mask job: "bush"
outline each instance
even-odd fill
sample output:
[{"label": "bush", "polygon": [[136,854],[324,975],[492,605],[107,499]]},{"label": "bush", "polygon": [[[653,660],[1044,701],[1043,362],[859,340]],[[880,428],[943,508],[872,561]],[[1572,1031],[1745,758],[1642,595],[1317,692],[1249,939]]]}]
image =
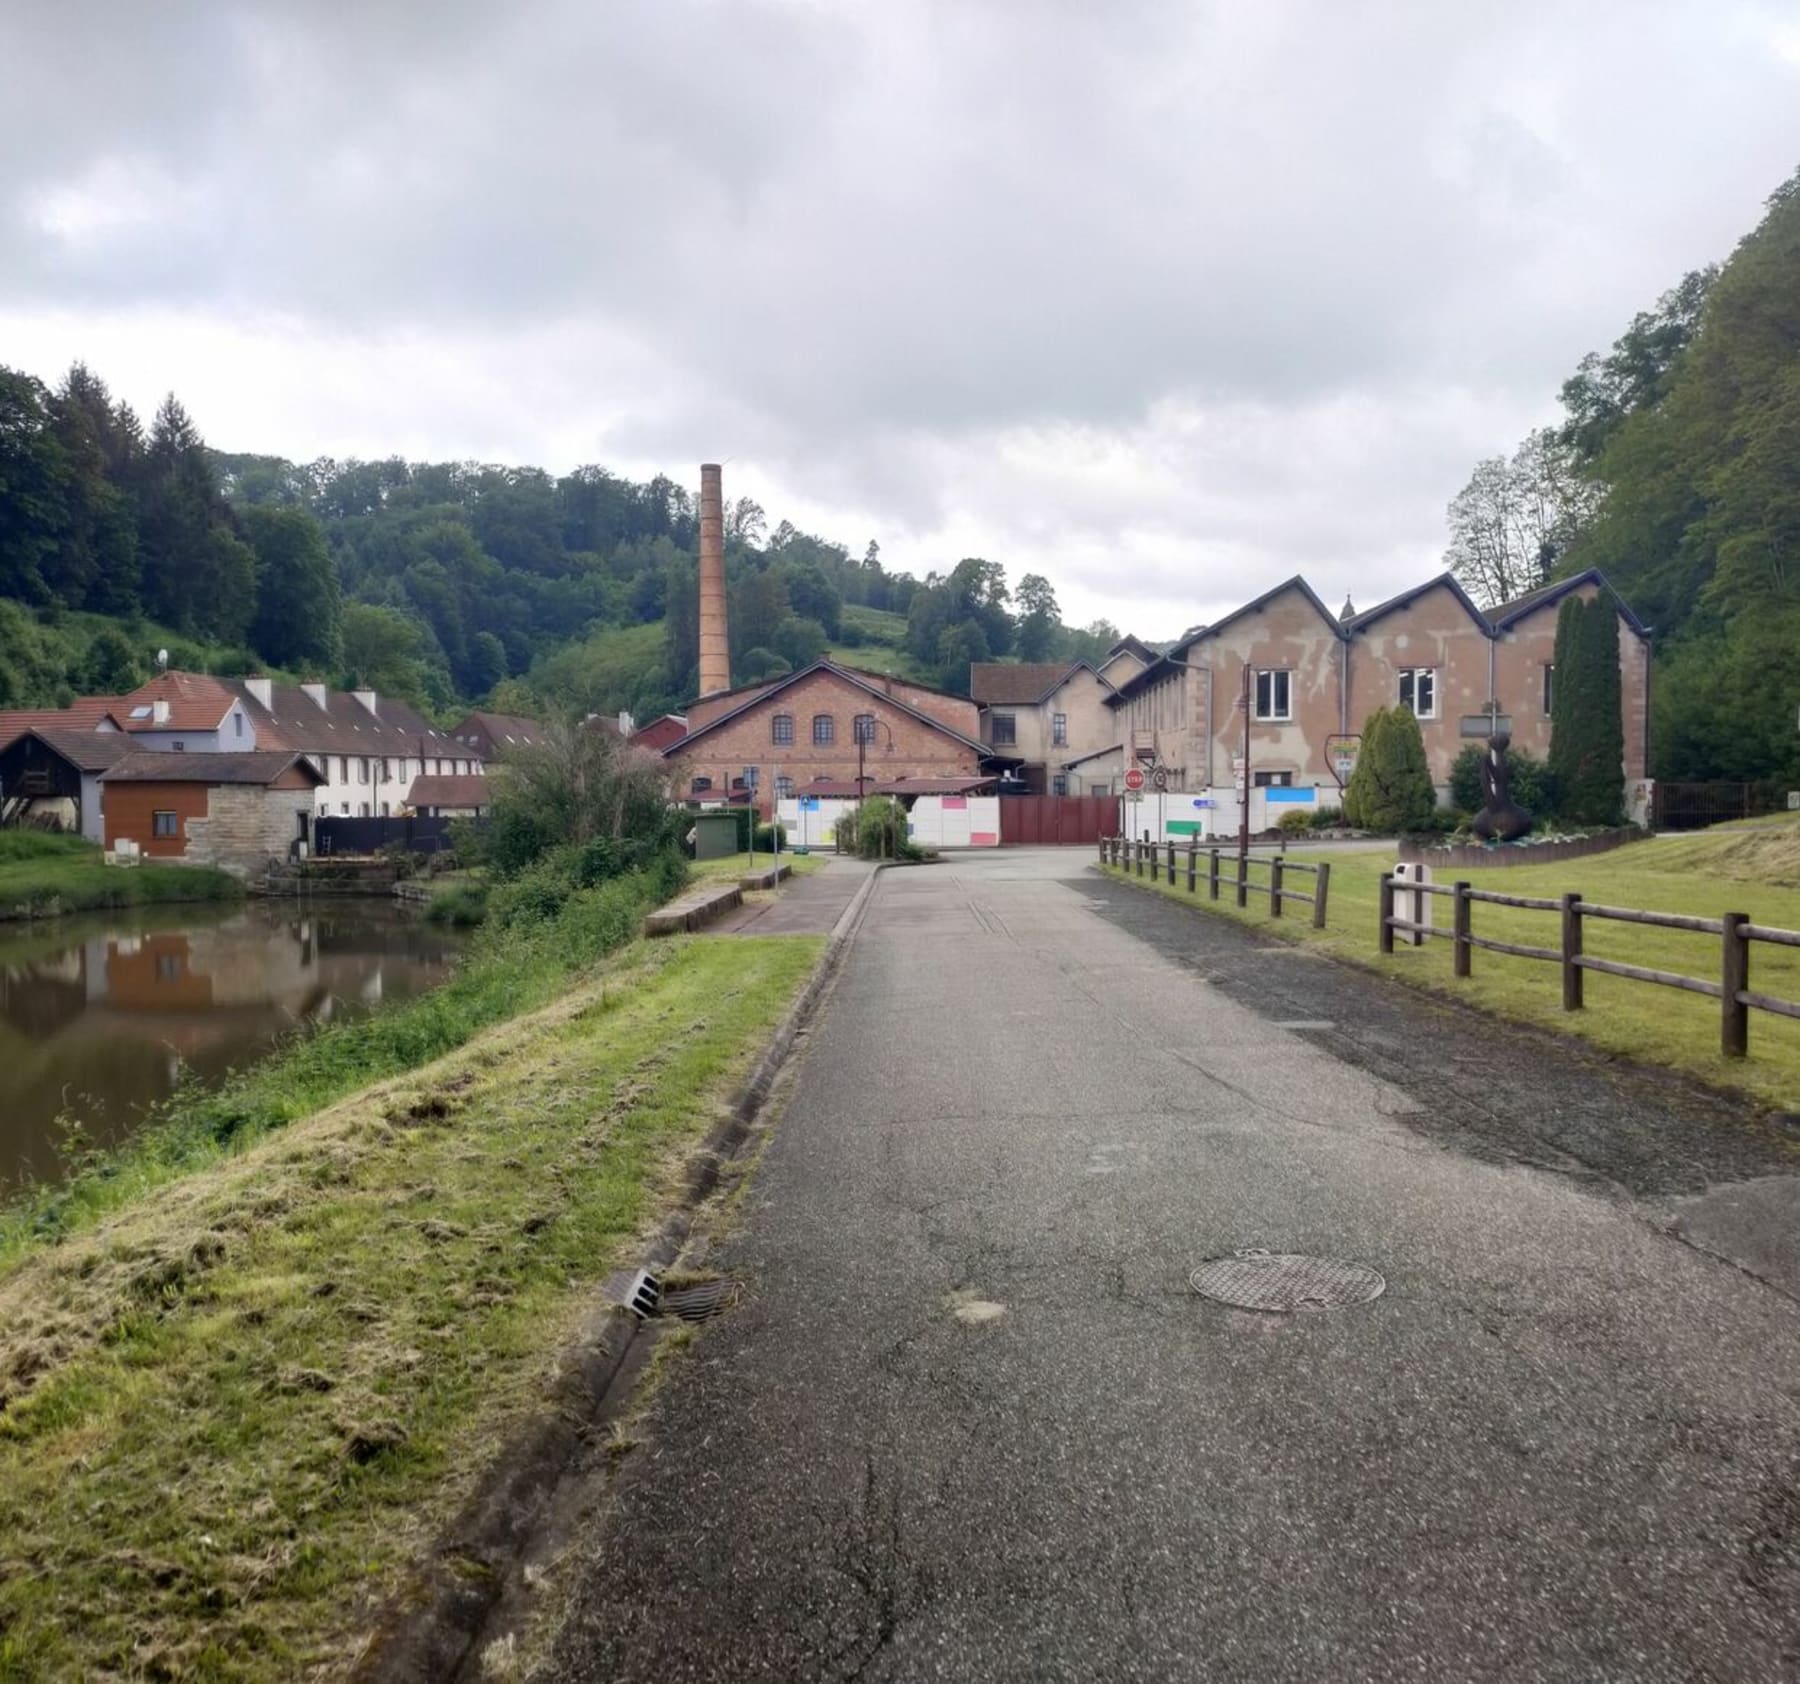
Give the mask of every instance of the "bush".
[{"label": "bush", "polygon": [[891,797],[878,796],[865,799],[858,809],[845,813],[838,821],[838,843],[863,859],[915,860],[925,858],[924,851],[912,842],[908,834],[906,813],[899,801]]},{"label": "bush", "polygon": [[1343,808],[1339,806],[1322,806],[1314,808],[1307,819],[1312,829],[1340,828],[1346,823]]},{"label": "bush", "polygon": [[452,885],[435,894],[425,909],[425,917],[430,922],[456,927],[472,927],[482,923],[487,915],[488,889],[484,883],[465,882]]},{"label": "bush", "polygon": [[1361,749],[1345,798],[1345,812],[1352,826],[1388,834],[1422,830],[1430,824],[1436,801],[1418,723],[1410,709],[1398,707],[1378,709],[1364,724]]},{"label": "bush", "polygon": [[[1558,810],[1557,782],[1547,763],[1521,751],[1510,749],[1505,753],[1512,799],[1535,819],[1547,819]],[[1485,744],[1470,744],[1461,751],[1452,766],[1450,780],[1452,801],[1456,807],[1472,814],[1480,811],[1483,805],[1480,781],[1480,763],[1487,750]]]},{"label": "bush", "polygon": [[1302,834],[1312,828],[1312,813],[1308,810],[1295,809],[1283,814],[1276,825],[1277,831],[1284,835],[1291,836]]}]

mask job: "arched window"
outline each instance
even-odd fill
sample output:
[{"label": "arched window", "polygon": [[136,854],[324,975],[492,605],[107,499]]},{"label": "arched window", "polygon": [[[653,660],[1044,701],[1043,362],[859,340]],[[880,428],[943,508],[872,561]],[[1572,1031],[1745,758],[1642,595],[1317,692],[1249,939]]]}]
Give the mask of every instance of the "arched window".
[{"label": "arched window", "polygon": [[872,714],[858,714],[854,720],[853,740],[858,743],[865,744],[873,743],[875,739],[875,720]]},{"label": "arched window", "polygon": [[694,776],[691,781],[691,793],[698,794],[707,792],[712,789],[712,779],[707,776]]},{"label": "arched window", "polygon": [[771,724],[771,739],[773,744],[779,746],[791,746],[794,741],[794,716],[784,713],[779,713],[773,716]]},{"label": "arched window", "polygon": [[835,718],[829,714],[815,714],[812,720],[812,743],[817,746],[826,746],[835,743]]}]

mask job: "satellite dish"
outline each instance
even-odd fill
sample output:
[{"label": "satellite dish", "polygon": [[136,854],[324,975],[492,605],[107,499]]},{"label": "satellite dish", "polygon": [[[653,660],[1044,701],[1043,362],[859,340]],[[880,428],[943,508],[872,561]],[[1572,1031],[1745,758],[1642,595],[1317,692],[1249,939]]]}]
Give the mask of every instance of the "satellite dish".
[{"label": "satellite dish", "polygon": [[162,648],[157,651],[156,662],[159,670],[166,671],[169,663],[169,652],[166,648]]}]

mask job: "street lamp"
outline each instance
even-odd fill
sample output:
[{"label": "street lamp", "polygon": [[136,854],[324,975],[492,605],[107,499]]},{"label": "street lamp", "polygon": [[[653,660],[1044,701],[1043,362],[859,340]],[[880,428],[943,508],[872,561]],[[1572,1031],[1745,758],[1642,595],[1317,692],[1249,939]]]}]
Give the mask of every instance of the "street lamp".
[{"label": "street lamp", "polygon": [[[860,838],[860,815],[865,792],[865,766],[866,748],[874,729],[878,727],[887,734],[887,749],[890,754],[894,751],[894,741],[891,728],[873,714],[857,717],[853,724],[858,750],[858,768],[857,827]],[[885,836],[882,846],[882,854],[885,858]]]}]

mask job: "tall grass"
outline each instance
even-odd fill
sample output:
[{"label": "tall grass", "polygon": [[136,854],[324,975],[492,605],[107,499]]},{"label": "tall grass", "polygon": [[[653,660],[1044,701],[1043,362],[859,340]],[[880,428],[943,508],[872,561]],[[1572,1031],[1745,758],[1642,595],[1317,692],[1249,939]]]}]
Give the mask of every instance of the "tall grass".
[{"label": "tall grass", "polygon": [[100,847],[79,837],[26,829],[0,830],[0,919],[28,919],[131,905],[232,900],[242,897],[242,886],[226,872],[205,866],[150,863],[128,868],[105,865]]},{"label": "tall grass", "polygon": [[569,894],[546,912],[522,904],[481,930],[456,975],[434,992],[352,1022],[300,1032],[278,1052],[209,1092],[192,1085],[178,1090],[125,1145],[80,1164],[62,1184],[30,1190],[0,1214],[0,1269],[27,1249],[77,1231],[146,1191],[212,1162],[366,1085],[433,1061],[489,1026],[544,1005],[563,991],[569,979],[621,946],[637,932],[644,914],[675,891],[685,879],[685,864],[672,854],[639,871]]}]

